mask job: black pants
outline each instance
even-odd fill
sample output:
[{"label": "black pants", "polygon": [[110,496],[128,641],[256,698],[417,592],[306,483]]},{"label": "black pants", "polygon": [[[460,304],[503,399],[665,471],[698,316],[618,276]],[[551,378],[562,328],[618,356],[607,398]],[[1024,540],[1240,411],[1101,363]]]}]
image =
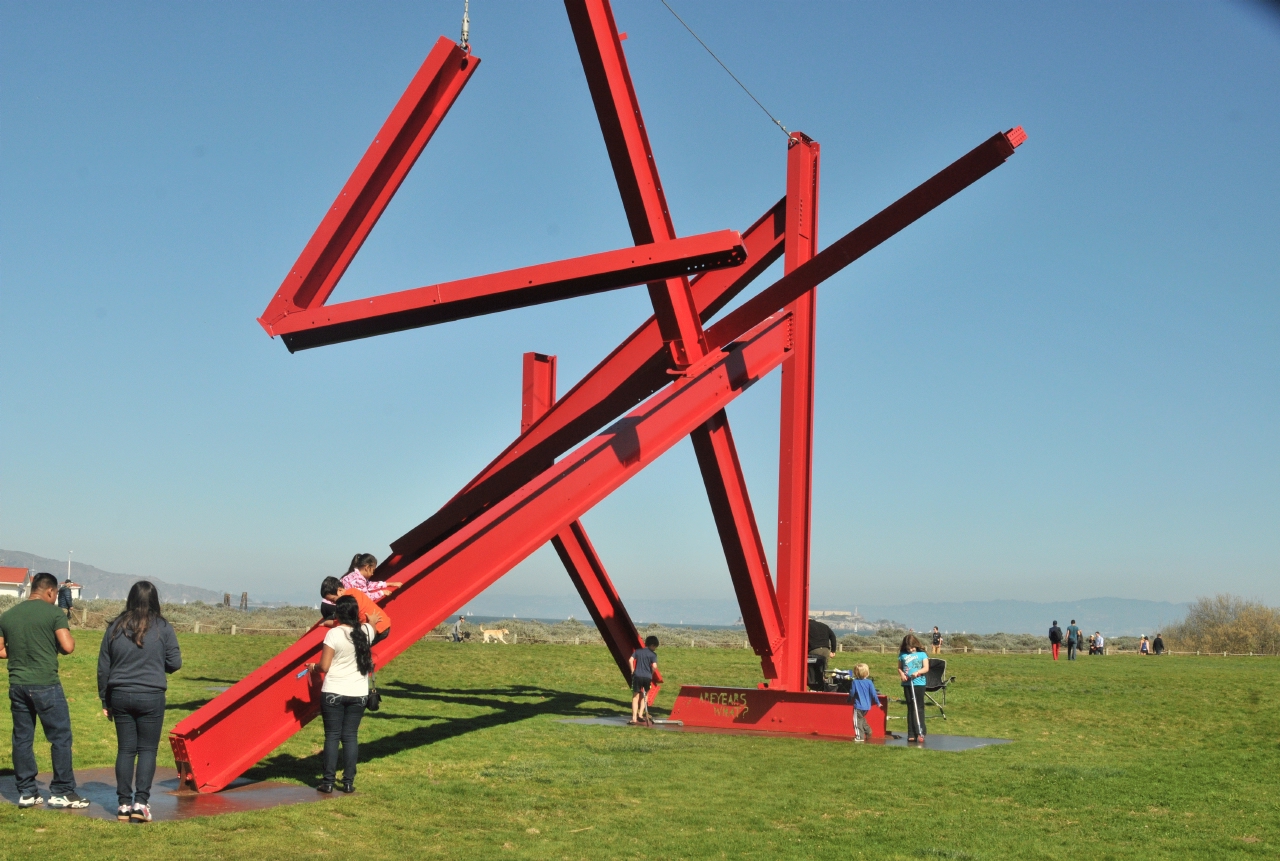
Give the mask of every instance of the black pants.
[{"label": "black pants", "polygon": [[925,716],[925,686],[921,685],[903,684],[904,697],[906,701],[908,725],[908,739],[926,735]]},{"label": "black pants", "polygon": [[344,781],[354,781],[358,756],[358,730],[366,705],[367,697],[353,697],[324,693],[321,700],[321,711],[325,734],[323,761],[323,781],[330,783],[335,781],[341,743]]},{"label": "black pants", "polygon": [[129,691],[113,690],[109,692],[107,706],[111,713],[117,736],[117,755],[115,764],[118,804],[123,805],[148,804],[157,764],[157,752],[162,733],[165,711],[165,695],[163,691]]},{"label": "black pants", "polygon": [[68,707],[61,683],[52,685],[10,685],[9,692],[13,724],[12,735],[12,757],[16,787],[20,795],[29,797],[37,794],[37,767],[34,753],[35,725],[38,717],[51,748],[53,776],[50,786],[51,796],[60,796],[76,790],[76,783],[72,765],[72,733]]}]

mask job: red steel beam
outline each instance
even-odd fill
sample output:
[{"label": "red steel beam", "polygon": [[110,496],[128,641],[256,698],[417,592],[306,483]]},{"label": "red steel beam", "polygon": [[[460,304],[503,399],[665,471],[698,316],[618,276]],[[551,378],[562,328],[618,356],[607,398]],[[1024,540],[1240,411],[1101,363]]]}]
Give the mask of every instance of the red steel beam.
[{"label": "red steel beam", "polygon": [[[552,539],[552,543],[626,681],[631,682],[629,659],[633,651],[642,645],[639,635],[581,522],[575,519]],[[522,413],[521,430],[522,434],[555,403],[557,357],[528,352],[523,357]]]},{"label": "red steel beam", "polygon": [[[380,570],[388,575],[407,559],[416,556],[548,466],[556,458],[672,381],[664,346],[655,317],[651,317],[563,397],[434,515],[391,544],[393,554]],[[693,280],[692,289],[703,321],[717,313],[783,253],[785,203],[781,200],[741,234],[748,258],[737,267],[704,273]]]},{"label": "red steel beam", "polygon": [[784,627],[764,550],[727,418],[722,410],[692,433],[691,438],[702,474],[748,637],[756,654],[760,656],[765,677],[772,680],[778,676],[774,656],[784,639]]},{"label": "red steel beam", "polygon": [[[632,653],[643,645],[641,638],[580,521],[575,520],[553,537],[552,543],[624,678],[630,684],[632,676],[629,661]],[[655,682],[662,683],[661,673],[655,673]]]},{"label": "red steel beam", "polygon": [[[791,347],[789,317],[775,314],[734,344],[709,355],[675,382],[440,543],[401,569],[402,587],[380,602],[395,621],[389,637],[373,649],[377,664],[382,667],[601,500],[646,467],[780,363]],[[303,665],[318,656],[324,632],[317,628],[176,725],[170,737],[180,774],[188,785],[204,793],[221,789],[302,727],[318,713],[318,685]]]},{"label": "red steel beam", "polygon": [[523,355],[522,377],[521,434],[526,433],[531,426],[552,407],[555,401],[557,368],[557,356],[526,351]]},{"label": "red steel beam", "polygon": [[1005,162],[1028,136],[1020,126],[1003,133],[998,133],[826,248],[816,256],[735,309],[706,330],[708,343],[713,347],[729,343],[742,333],[784,307]]},{"label": "red steel beam", "polygon": [[325,302],[481,60],[441,37],[423,62],[259,320],[267,331],[285,317]]},{"label": "red steel beam", "polygon": [[689,274],[739,265],[746,260],[746,250],[737,231],[727,230],[552,262],[330,305],[320,305],[288,315],[265,328],[272,336],[281,335],[290,351],[311,348],[642,284],[658,277]]},{"label": "red steel beam", "polygon": [[[807,691],[807,642],[810,571],[813,415],[816,319],[816,286],[794,299],[787,307],[793,318],[795,347],[782,366],[777,547],[777,584],[778,600],[787,636],[780,656],[778,685],[783,691]],[[787,165],[787,231],[783,272],[790,274],[815,256],[817,243],[820,146],[798,131],[790,135]]]},{"label": "red steel beam", "polygon": [[[607,0],[565,0],[566,8],[633,238],[637,245],[676,238],[675,233],[610,4]],[[684,368],[707,352],[697,307],[686,278],[672,278],[649,283],[650,295],[662,336],[669,348],[673,367]]]}]

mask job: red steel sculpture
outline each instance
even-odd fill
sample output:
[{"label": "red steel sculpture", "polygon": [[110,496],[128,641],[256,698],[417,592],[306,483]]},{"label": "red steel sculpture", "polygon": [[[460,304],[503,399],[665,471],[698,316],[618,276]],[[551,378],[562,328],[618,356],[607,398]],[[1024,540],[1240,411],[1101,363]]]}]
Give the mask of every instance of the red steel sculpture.
[{"label": "red steel sculpture", "polygon": [[[395,620],[390,637],[374,648],[377,665],[385,665],[549,540],[559,555],[623,675],[629,678],[628,657],[642,641],[579,518],[684,437],[691,437],[751,646],[760,659],[765,682],[755,689],[682,687],[671,716],[691,726],[849,737],[851,709],[844,695],[806,690],[807,675],[816,286],[1004,162],[1027,137],[1020,127],[996,134],[821,252],[817,243],[820,146],[801,132],[788,135],[785,196],[740,234],[730,230],[682,238],[676,235],[608,0],[564,0],[635,246],[327,306],[326,300],[481,60],[443,36],[426,58],[258,322],[293,351],[645,283],[655,312],[562,398],[555,398],[555,357],[525,353],[521,433],[514,442],[432,516],[396,540],[376,577],[405,583],[381,602]],[[177,725],[170,735],[177,766],[188,787],[208,793],[222,789],[319,714],[318,682],[304,667],[318,656],[324,631],[318,627]],[[772,576],[724,408],[754,382],[780,366],[782,375],[777,571]],[[784,259],[784,276],[709,326],[709,321],[780,256]]]}]

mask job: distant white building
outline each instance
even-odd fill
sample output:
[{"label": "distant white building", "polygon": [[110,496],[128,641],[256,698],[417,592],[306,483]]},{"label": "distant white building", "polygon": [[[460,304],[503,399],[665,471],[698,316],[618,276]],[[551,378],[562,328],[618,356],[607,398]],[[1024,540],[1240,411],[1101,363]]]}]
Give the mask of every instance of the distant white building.
[{"label": "distant white building", "polygon": [[26,596],[30,582],[30,573],[27,568],[7,567],[0,567],[0,596],[9,596],[21,599]]}]

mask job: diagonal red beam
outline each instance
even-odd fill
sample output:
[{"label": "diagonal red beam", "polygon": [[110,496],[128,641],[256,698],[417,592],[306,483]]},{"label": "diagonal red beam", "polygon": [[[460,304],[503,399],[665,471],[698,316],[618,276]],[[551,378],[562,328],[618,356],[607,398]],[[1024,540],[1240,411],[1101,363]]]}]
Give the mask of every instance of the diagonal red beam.
[{"label": "diagonal red beam", "polygon": [[802,265],[731,312],[707,330],[708,343],[716,347],[730,342],[765,318],[781,309],[1005,162],[1027,137],[1020,126],[1007,132],[998,133],[865,222]]},{"label": "diagonal red beam", "polygon": [[[626,681],[631,682],[630,655],[643,644],[637,631],[584,527],[579,520],[574,520],[553,537],[552,544]],[[555,356],[528,352],[523,355],[521,428],[522,434],[555,403],[556,375],[557,360]]]},{"label": "diagonal red beam", "polygon": [[[427,548],[542,470],[568,450],[669,383],[663,339],[652,316],[562,398],[444,506],[423,523],[391,544],[393,556],[384,563],[385,571],[395,570],[404,558]],[[719,311],[783,253],[785,201],[780,201],[743,232],[742,238],[748,258],[737,267],[704,273],[693,280],[692,287],[703,321]]]},{"label": "diagonal red beam", "polygon": [[606,291],[645,283],[656,277],[690,274],[739,265],[747,258],[740,234],[726,230],[690,237],[615,250],[330,305],[323,305],[288,315],[266,328],[271,335],[282,335],[290,351],[305,349]]},{"label": "diagonal red beam", "polygon": [[[637,245],[676,236],[614,19],[609,0],[564,0],[632,232]],[[726,417],[722,416],[719,425],[694,432],[702,473],[735,587],[767,577],[767,562]],[[696,304],[685,281],[670,278],[664,285],[650,284],[650,292],[657,321],[676,368],[684,368],[697,361],[706,348]],[[759,628],[755,645],[767,664],[774,644]],[[763,619],[768,612],[754,613],[747,609],[746,615]]]},{"label": "diagonal red beam", "polygon": [[258,321],[267,329],[288,315],[325,302],[481,60],[442,36],[424,61]]},{"label": "diagonal red beam", "polygon": [[[699,366],[495,505],[428,552],[404,565],[400,573],[404,585],[381,602],[395,622],[388,638],[373,649],[378,667],[385,665],[545,543],[719,411],[781,362],[790,346],[790,325],[785,313],[770,318],[739,342],[705,357]],[[205,793],[220,790],[313,719],[319,710],[318,683],[304,666],[319,655],[324,631],[315,629],[176,725],[169,736],[185,784]]]},{"label": "diagonal red beam", "polygon": [[704,481],[748,637],[756,654],[760,656],[765,677],[772,679],[777,677],[773,656],[784,640],[784,628],[773,584],[770,578],[767,559],[726,415],[720,411],[690,435]]},{"label": "diagonal red beam", "polygon": [[[675,238],[675,232],[609,1],[605,0],[565,0],[565,5],[633,238],[637,245]],[[686,278],[672,278],[650,283],[649,292],[661,333],[669,348],[673,365],[679,369],[688,366],[706,352],[697,306]]]},{"label": "diagonal red beam", "polygon": [[[575,520],[553,537],[552,543],[618,667],[627,682],[631,682],[630,656],[644,644],[605,568],[580,521]],[[661,683],[662,679],[659,673],[654,680]]]}]

